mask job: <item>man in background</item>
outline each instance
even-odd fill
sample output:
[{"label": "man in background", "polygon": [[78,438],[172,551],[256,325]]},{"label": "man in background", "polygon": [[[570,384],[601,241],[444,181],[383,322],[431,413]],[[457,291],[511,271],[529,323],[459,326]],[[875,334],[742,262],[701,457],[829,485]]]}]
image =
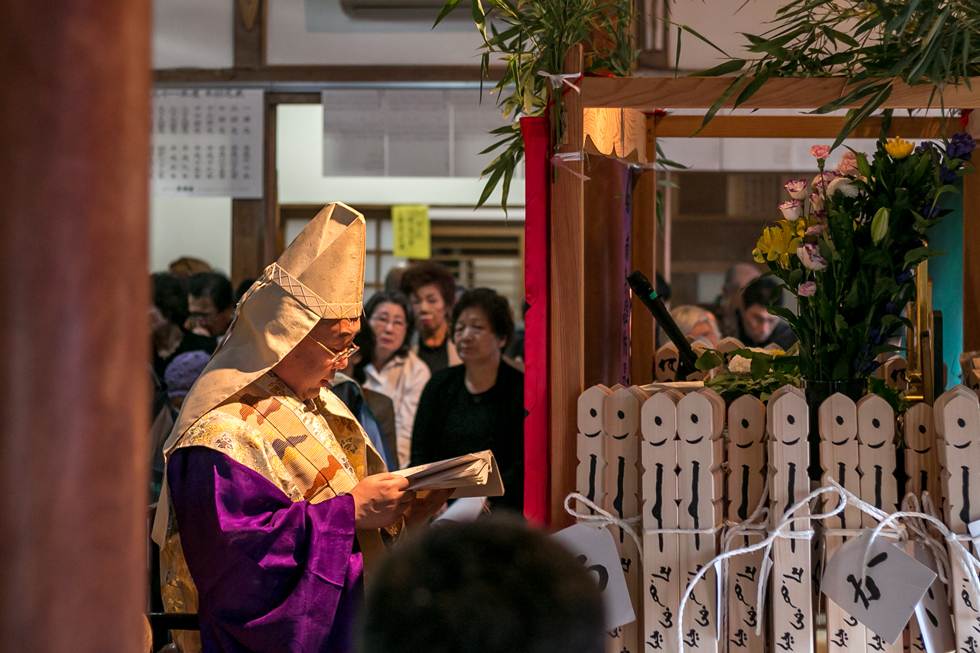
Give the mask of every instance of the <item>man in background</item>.
[{"label": "man in background", "polygon": [[410,266],[403,274],[400,281],[401,292],[410,299],[415,317],[419,340],[416,353],[428,367],[432,375],[447,367],[461,364],[452,341],[451,333],[452,329],[448,322],[455,300],[456,283],[452,273],[444,266],[432,261],[423,261]]},{"label": "man in background", "polygon": [[741,263],[733,266],[726,272],[720,300],[721,314],[721,331],[724,336],[737,336],[740,330],[739,319],[739,313],[743,307],[742,296],[742,289],[762,274],[753,264]]},{"label": "man in background", "polygon": [[781,283],[773,277],[758,278],[748,285],[742,293],[743,308],[739,312],[739,332],[737,337],[746,347],[764,347],[771,344],[775,344],[785,351],[798,340],[788,324],[768,311],[773,291]]},{"label": "man in background", "polygon": [[231,282],[225,275],[213,271],[194,274],[188,281],[188,305],[189,309],[188,328],[195,332],[220,339],[225,335],[230,324],[234,307]]}]

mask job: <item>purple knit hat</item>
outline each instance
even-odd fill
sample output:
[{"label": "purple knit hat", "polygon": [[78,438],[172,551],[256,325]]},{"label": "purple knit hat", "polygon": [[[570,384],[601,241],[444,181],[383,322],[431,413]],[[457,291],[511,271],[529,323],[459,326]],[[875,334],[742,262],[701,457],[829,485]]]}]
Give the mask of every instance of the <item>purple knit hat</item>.
[{"label": "purple knit hat", "polygon": [[165,369],[164,378],[167,388],[168,396],[172,398],[186,396],[195,382],[203,371],[210,359],[210,355],[204,351],[198,350],[183,353],[177,356]]}]

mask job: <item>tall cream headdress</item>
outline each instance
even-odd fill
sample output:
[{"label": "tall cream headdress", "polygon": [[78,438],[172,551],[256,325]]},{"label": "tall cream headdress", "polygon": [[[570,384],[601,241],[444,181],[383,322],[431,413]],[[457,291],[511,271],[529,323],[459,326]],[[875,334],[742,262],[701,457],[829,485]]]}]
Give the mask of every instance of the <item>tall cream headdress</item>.
[{"label": "tall cream headdress", "polygon": [[343,203],[336,202],[326,205],[301,232],[275,263],[270,265],[239,302],[228,334],[187,396],[176,424],[164,447],[165,455],[170,453],[190,426],[206,413],[271,369],[308,334],[320,319],[356,318],[361,315],[364,283],[365,225],[363,216]]}]

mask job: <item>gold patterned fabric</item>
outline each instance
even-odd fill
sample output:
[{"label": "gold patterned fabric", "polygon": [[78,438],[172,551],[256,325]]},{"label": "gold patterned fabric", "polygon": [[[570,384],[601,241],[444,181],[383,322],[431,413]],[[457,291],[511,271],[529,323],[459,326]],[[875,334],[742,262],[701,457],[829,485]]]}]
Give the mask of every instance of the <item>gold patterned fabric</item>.
[{"label": "gold patterned fabric", "polygon": [[[177,448],[203,446],[220,452],[265,477],[294,502],[307,500],[314,504],[345,493],[366,476],[384,471],[384,464],[360,426],[342,402],[328,390],[322,389],[318,397],[308,402],[301,401],[270,371],[215,409],[205,414],[191,426]],[[167,532],[161,551],[161,584],[165,610],[169,612],[198,612],[198,595],[180,547],[179,527],[175,519],[172,504],[168,504]],[[370,558],[379,554],[383,548],[378,531],[358,531],[357,536],[367,567]],[[196,632],[175,632],[175,641],[184,653],[200,651],[200,642]],[[324,461],[320,467],[314,461]]]}]

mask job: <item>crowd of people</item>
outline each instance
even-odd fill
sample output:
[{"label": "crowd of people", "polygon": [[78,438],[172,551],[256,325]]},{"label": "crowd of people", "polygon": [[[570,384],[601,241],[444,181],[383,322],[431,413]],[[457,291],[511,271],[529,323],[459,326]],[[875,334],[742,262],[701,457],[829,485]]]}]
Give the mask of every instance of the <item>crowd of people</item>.
[{"label": "crowd of people", "polygon": [[[367,298],[353,343],[358,349],[346,358],[346,367],[336,374],[330,388],[361,424],[389,471],[488,449],[495,453],[506,489],[506,496],[492,500],[493,507],[521,512],[523,492],[523,370],[520,362],[502,354],[516,340],[513,314],[506,299],[490,288],[465,289],[458,285],[450,269],[434,261],[423,261],[391,271],[386,287]],[[150,311],[153,357],[152,372],[155,391],[152,425],[152,500],[159,494],[164,473],[163,444],[176,421],[183,399],[230,328],[236,305],[256,280],[247,279],[234,292],[229,278],[198,259],[183,258],[171,264],[169,271],[151,274],[153,301]]]},{"label": "crowd of people", "polygon": [[[795,336],[787,323],[769,312],[770,303],[780,282],[775,277],[762,277],[758,268],[751,264],[738,264],[727,270],[721,294],[715,303],[708,305],[678,305],[671,308],[670,313],[682,333],[690,339],[700,341],[707,346],[713,348],[725,337],[734,337],[747,347],[761,348],[776,345],[785,352],[797,341]],[[666,337],[658,337],[658,346],[666,343]]]}]

